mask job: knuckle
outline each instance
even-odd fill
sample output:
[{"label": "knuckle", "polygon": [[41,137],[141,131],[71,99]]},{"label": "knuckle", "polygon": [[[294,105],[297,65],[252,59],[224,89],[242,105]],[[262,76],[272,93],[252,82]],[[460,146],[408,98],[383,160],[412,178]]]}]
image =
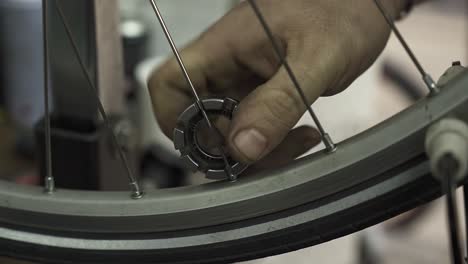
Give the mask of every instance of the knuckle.
[{"label": "knuckle", "polygon": [[264,102],[271,119],[269,121],[276,125],[279,125],[290,128],[295,125],[297,119],[301,116],[304,111],[304,105],[296,91],[291,88],[287,88],[283,89],[273,89],[268,97]]}]

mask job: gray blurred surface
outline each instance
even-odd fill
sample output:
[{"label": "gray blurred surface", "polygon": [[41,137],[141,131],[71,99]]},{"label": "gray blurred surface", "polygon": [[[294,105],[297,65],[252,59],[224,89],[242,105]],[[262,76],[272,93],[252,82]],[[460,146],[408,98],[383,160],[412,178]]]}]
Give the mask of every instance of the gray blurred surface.
[{"label": "gray blurred surface", "polygon": [[2,87],[5,98],[7,110],[15,123],[19,126],[26,129],[31,129],[35,123],[42,116],[44,111],[43,100],[37,99],[43,97],[42,87],[43,81],[42,35],[41,22],[41,0],[0,0],[0,55],[2,67]]}]

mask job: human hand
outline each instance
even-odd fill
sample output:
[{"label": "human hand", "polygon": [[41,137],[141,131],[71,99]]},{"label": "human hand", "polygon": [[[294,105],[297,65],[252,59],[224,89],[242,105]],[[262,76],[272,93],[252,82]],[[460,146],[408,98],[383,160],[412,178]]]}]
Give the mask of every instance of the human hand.
[{"label": "human hand", "polygon": [[[239,161],[250,164],[266,159],[266,166],[282,164],[305,152],[320,142],[320,135],[315,129],[306,126],[291,130],[297,123],[306,110],[305,106],[284,69],[281,65],[270,43],[248,3],[242,3],[230,12],[186,48],[181,53],[196,88],[201,95],[218,95],[231,97],[242,101],[231,123],[226,143],[232,155]],[[287,0],[257,0],[288,61],[302,86],[309,102],[313,102],[322,95],[332,95],[340,92],[349,86],[357,77],[370,67],[386,45],[390,30],[372,0]],[[189,86],[184,79],[176,60],[172,58],[153,73],[149,83],[155,114],[164,133],[171,137],[179,115],[194,101]],[[382,0],[395,18],[405,4],[405,0]]]}]

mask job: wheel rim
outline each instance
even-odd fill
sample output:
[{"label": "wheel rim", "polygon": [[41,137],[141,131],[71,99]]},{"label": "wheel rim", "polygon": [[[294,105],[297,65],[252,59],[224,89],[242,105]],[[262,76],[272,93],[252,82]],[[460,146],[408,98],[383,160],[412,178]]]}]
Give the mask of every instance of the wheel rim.
[{"label": "wheel rim", "polygon": [[319,153],[302,159],[276,172],[268,172],[240,180],[238,184],[218,183],[148,193],[144,200],[128,200],[128,193],[118,192],[86,192],[61,190],[53,195],[44,195],[42,189],[35,187],[28,187],[5,183],[0,185],[0,209],[5,212],[0,218],[3,222],[48,230],[108,233],[114,232],[125,233],[163,232],[206,227],[234,222],[270,214],[324,198],[334,193],[341,191],[336,183],[345,180],[352,182],[349,187],[363,183],[423,153],[423,144],[425,129],[431,122],[451,113],[466,113],[468,96],[464,84],[468,83],[468,75],[466,71],[438,95],[424,100],[384,123],[342,143],[339,150],[333,155]]}]

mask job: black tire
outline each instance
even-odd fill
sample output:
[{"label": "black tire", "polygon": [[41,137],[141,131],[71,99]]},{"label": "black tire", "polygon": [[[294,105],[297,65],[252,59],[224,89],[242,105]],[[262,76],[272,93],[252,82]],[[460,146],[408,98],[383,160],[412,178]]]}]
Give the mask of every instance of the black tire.
[{"label": "black tire", "polygon": [[[292,251],[326,242],[358,231],[383,221],[414,208],[440,196],[440,185],[428,173],[407,184],[400,186],[395,186],[385,189],[374,187],[399,177],[405,177],[409,168],[425,162],[425,157],[419,157],[391,171],[384,173],[378,179],[374,179],[361,186],[357,186],[316,202],[282,212],[273,216],[267,216],[257,219],[216,227],[211,229],[182,231],[187,235],[198,233],[211,233],[223,230],[255,225],[259,223],[271,222],[324,206],[333,212],[333,207],[340,208],[336,212],[298,226],[271,232],[265,235],[238,240],[230,243],[215,244],[208,247],[193,247],[176,250],[120,252],[100,251],[78,251],[18,243],[4,240],[0,240],[0,248],[2,253],[8,256],[36,261],[43,263],[184,263],[227,263],[260,258]],[[349,207],[350,201],[356,195],[372,197]],[[180,236],[184,235],[179,232],[178,234],[163,234],[167,236],[175,235]]]}]

